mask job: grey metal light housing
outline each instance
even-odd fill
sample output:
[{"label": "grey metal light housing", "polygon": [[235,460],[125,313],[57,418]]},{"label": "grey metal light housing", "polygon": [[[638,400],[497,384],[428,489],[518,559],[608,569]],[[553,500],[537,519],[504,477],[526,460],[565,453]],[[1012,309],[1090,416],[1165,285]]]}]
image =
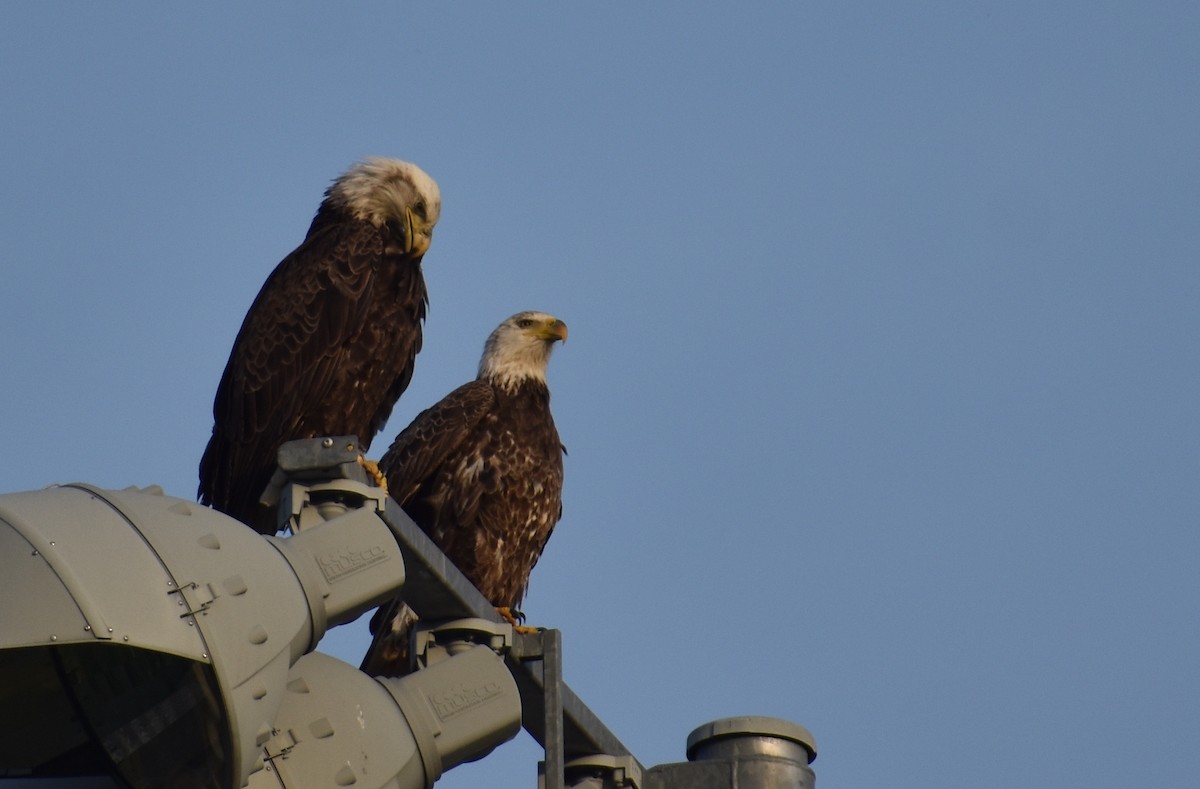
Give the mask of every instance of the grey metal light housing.
[{"label": "grey metal light housing", "polygon": [[502,659],[487,647],[478,646],[420,672],[401,678],[373,679],[349,665],[319,652],[304,656],[293,669],[286,698],[277,721],[278,734],[266,743],[268,765],[250,777],[249,789],[350,786],[427,789],[451,767],[481,758],[519,732],[521,709],[518,689]]},{"label": "grey metal light housing", "polygon": [[242,524],[195,503],[164,496],[159,489],[113,491],[78,484],[0,496],[0,573],[6,588],[0,599],[0,704],[13,713],[0,717],[0,776],[60,776],[115,773],[131,786],[243,787],[255,776],[274,775],[272,786],[328,786],[305,777],[283,784],[280,771],[264,769],[317,750],[329,737],[301,735],[281,746],[290,719],[309,712],[297,687],[325,688],[322,717],[329,721],[354,711],[352,686],[375,698],[381,723],[370,748],[354,740],[345,725],[337,742],[359,755],[397,749],[397,742],[417,744],[393,776],[381,770],[355,776],[359,787],[428,787],[445,768],[486,752],[518,731],[520,712],[515,685],[495,654],[448,661],[441,677],[462,688],[485,679],[493,702],[450,721],[423,712],[421,687],[439,677],[387,687],[328,657],[308,654],[329,626],[351,620],[396,592],[405,579],[401,553],[388,526],[369,509],[356,509],[288,539],[261,536]]}]

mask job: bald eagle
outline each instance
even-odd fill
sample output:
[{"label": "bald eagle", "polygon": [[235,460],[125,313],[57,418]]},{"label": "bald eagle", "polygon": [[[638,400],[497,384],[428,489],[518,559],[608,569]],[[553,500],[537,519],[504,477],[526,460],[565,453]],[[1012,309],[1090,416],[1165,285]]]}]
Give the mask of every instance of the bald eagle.
[{"label": "bald eagle", "polygon": [[[531,572],[562,513],[563,457],[565,451],[552,418],[546,372],[554,342],[567,340],[567,325],[550,314],[527,311],[508,317],[487,339],[476,379],[460,387],[418,416],[395,440],[378,465],[386,476],[390,495],[495,607],[514,611],[526,593]],[[362,667],[373,675],[391,675],[406,672],[408,626],[417,618],[399,601],[379,609],[371,625],[376,637]]]},{"label": "bald eagle", "polygon": [[415,358],[420,349],[428,295],[420,266],[440,214],[441,200],[437,184],[416,165],[392,159],[370,158],[351,167],[328,188],[303,242],[274,269],[251,306],[238,333],[215,395],[213,432],[199,465],[199,500],[266,533],[275,533],[274,513],[259,502],[275,468],[278,448],[288,440],[330,435],[356,435],[365,451],[411,380]]}]

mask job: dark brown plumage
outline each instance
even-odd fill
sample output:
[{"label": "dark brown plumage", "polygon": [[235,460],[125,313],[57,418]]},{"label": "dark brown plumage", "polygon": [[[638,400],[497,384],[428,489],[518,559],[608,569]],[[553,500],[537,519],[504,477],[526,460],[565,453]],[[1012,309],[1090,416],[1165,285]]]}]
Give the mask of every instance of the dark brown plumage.
[{"label": "dark brown plumage", "polygon": [[[563,448],[551,414],[545,371],[554,342],[567,339],[565,323],[545,313],[525,312],[510,317],[493,332],[486,344],[477,379],[458,388],[420,415],[398,436],[378,465],[387,476],[389,492],[408,514],[494,606],[515,609],[523,600],[532,570],[562,513]],[[409,625],[415,618],[399,601],[377,613],[372,625],[376,637],[362,668],[375,675],[404,673]]]},{"label": "dark brown plumage", "polygon": [[420,350],[428,297],[420,265],[440,213],[440,196],[436,183],[415,165],[391,159],[370,159],[354,166],[330,186],[302,244],[284,259],[269,276],[244,319],[215,395],[213,433],[199,465],[199,499],[265,533],[275,532],[275,515],[258,502],[274,471],[278,446],[289,440],[327,435],[356,435],[365,451],[411,379],[415,357]]}]

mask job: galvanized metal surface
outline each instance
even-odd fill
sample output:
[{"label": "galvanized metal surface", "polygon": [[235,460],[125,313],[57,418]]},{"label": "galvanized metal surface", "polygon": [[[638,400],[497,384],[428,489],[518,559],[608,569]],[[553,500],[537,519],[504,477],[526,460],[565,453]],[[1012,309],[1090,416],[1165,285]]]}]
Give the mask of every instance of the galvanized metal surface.
[{"label": "galvanized metal surface", "polygon": [[[521,693],[523,727],[544,747],[550,745],[558,755],[559,776],[563,759],[594,754],[632,756],[629,750],[562,680],[560,635],[549,637],[557,644],[547,656],[545,631],[534,634],[514,634],[514,645],[505,658]],[[426,620],[477,618],[499,623],[503,621],[495,609],[393,500],[389,499],[381,516],[397,537],[404,560],[407,579],[403,592],[406,602]],[[561,748],[553,743],[561,737]],[[552,720],[548,725],[547,709]]]},{"label": "galvanized metal surface", "polygon": [[542,660],[544,708],[543,712],[545,757],[544,761],[545,789],[564,789],[564,745],[562,695],[561,633],[557,629],[541,631],[543,651]]}]

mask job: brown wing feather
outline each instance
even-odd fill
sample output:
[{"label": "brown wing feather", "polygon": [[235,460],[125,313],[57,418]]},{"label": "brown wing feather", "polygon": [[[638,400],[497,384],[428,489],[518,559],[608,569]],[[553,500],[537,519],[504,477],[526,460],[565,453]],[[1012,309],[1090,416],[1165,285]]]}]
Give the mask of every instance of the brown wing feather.
[{"label": "brown wing feather", "polygon": [[[495,401],[492,388],[488,383],[476,380],[459,387],[433,406],[421,412],[395,439],[377,465],[387,479],[389,493],[420,526],[429,521],[430,516],[426,501],[414,502],[416,496],[447,457],[461,452],[461,445]],[[377,610],[369,623],[374,640],[359,668],[373,676],[403,674],[408,664],[408,633],[417,615],[398,597]]]},{"label": "brown wing feather", "polygon": [[[399,436],[379,464],[388,476],[389,489],[406,511],[493,605],[517,607],[526,592],[530,574],[562,512],[561,497],[563,476],[562,447],[549,410],[549,393],[543,384],[526,384],[517,394],[507,393],[479,380],[461,388],[421,415]],[[413,614],[398,600],[378,611],[371,624],[375,639],[362,664],[364,670],[376,675],[402,673],[407,659],[407,637]]]},{"label": "brown wing feather", "polygon": [[461,445],[494,403],[493,389],[488,383],[476,380],[460,386],[436,404],[420,413],[396,438],[379,462],[380,469],[387,478],[390,493],[406,510],[433,472],[447,457],[460,450]]},{"label": "brown wing feather", "polygon": [[472,510],[446,530],[444,551],[460,568],[467,564],[473,569],[464,572],[494,605],[516,608],[523,600],[532,570],[562,513],[561,498],[563,478],[562,446],[549,409],[549,393],[543,385],[525,384],[517,394],[499,397],[493,419],[479,435],[476,454],[484,466],[473,494],[479,497]]},{"label": "brown wing feather", "polygon": [[515,394],[493,389],[495,402],[451,451],[441,451],[437,464],[427,464],[427,472],[406,482],[414,491],[402,505],[408,514],[495,606],[515,607],[521,603],[530,573],[560,515],[563,472],[561,444],[549,409],[549,393],[544,385],[527,383]]},{"label": "brown wing feather", "polygon": [[277,266],[262,288],[241,327],[214,399],[214,432],[200,463],[199,499],[264,531],[273,531],[273,519],[257,503],[272,474],[279,445],[288,440],[323,435],[355,434],[365,450],[411,379],[415,357],[421,346],[421,324],[428,304],[419,259],[385,254],[386,231],[363,221],[346,219],[314,225],[306,241]]}]

